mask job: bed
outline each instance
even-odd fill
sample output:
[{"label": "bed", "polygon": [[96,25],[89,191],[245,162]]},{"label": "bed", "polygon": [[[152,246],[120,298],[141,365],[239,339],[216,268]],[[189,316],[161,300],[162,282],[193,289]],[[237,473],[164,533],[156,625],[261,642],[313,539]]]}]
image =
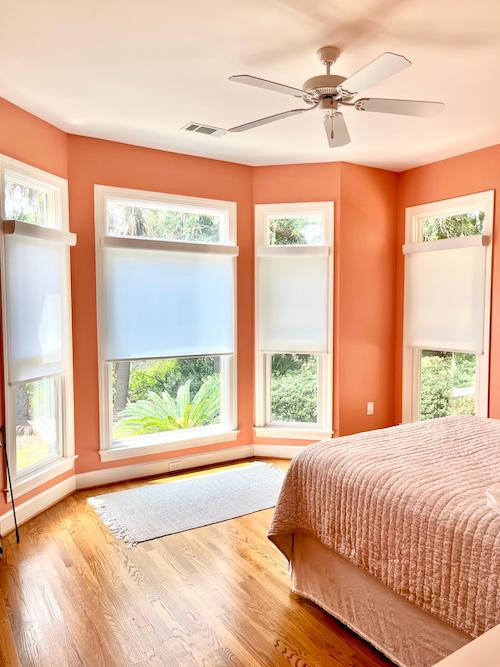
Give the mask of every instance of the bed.
[{"label": "bed", "polygon": [[489,492],[500,483],[500,421],[468,416],[453,416],[353,435],[310,446],[291,461],[268,535],[290,561],[293,591],[314,601],[377,647],[398,665],[425,667],[433,664],[500,622],[500,513],[488,502]]}]

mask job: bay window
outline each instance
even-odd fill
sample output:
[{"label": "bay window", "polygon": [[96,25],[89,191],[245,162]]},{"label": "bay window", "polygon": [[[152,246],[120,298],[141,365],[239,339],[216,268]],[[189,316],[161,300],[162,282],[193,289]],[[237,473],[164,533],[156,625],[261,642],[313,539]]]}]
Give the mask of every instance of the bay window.
[{"label": "bay window", "polygon": [[408,208],[406,214],[405,273],[403,376],[403,421],[435,418],[452,414],[473,414],[488,416],[488,392],[489,350],[493,192],[489,191],[419,206]]},{"label": "bay window", "polygon": [[6,157],[0,156],[0,169],[2,221],[1,248],[3,334],[5,375],[6,437],[14,489],[19,495],[72,468],[74,464],[74,453],[69,246],[76,244],[76,236],[68,232],[67,181]]},{"label": "bay window", "polygon": [[331,437],[332,421],[332,339],[333,314],[333,202],[256,205],[256,226],[256,436],[319,439]]},{"label": "bay window", "polygon": [[235,203],[96,186],[96,240],[97,244],[101,407],[101,459],[107,460],[236,439],[235,287],[236,283]]}]

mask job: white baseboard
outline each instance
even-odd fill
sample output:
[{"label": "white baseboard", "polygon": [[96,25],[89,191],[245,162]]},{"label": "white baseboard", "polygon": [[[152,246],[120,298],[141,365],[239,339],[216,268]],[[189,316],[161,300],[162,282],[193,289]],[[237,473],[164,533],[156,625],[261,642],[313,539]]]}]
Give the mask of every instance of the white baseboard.
[{"label": "white baseboard", "polygon": [[114,483],[131,479],[146,477],[186,469],[245,458],[253,457],[253,445],[242,445],[244,446],[231,447],[215,451],[199,453],[151,462],[119,466],[83,473],[76,474],[76,488],[80,489]]},{"label": "white baseboard", "polygon": [[[305,446],[266,444],[250,444],[183,456],[151,462],[117,466],[74,475],[45,490],[34,497],[16,506],[17,520],[20,525],[53,505],[76,490],[144,477],[152,476],[169,472],[248,458],[255,456],[289,459],[302,451]],[[0,535],[4,535],[14,529],[13,512],[9,511],[0,516]]]},{"label": "white baseboard", "polygon": [[[72,476],[45,490],[28,500],[16,506],[17,523],[20,525],[58,502],[75,491],[76,486],[74,474]],[[14,529],[14,521],[12,509],[0,516],[0,534],[4,535]]]},{"label": "white baseboard", "polygon": [[266,444],[253,444],[253,456],[290,459],[304,450],[307,445],[303,446],[297,445],[288,445]]}]

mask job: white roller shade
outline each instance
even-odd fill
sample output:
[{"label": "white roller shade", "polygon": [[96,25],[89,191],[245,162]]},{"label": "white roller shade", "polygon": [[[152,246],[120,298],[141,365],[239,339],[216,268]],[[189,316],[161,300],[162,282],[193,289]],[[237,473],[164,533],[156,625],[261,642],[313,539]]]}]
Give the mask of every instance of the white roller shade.
[{"label": "white roller shade", "polygon": [[67,245],[63,242],[52,241],[14,234],[5,236],[6,293],[7,309],[8,362],[9,382],[14,383],[59,373],[65,372],[69,369],[68,346],[68,330],[67,294],[69,289],[67,263]]},{"label": "white roller shade", "polygon": [[104,313],[106,334],[103,353],[105,360],[136,359],[233,353],[234,302],[233,289],[235,262],[234,256],[208,253],[176,252],[136,248],[104,247],[104,259]]},{"label": "white roller shade", "polygon": [[485,270],[486,248],[480,245],[471,247],[417,252],[411,252],[406,255],[407,305],[406,341],[409,346],[432,349],[467,352],[479,354],[483,351],[483,329],[485,294]]},{"label": "white roller shade", "polygon": [[309,256],[305,255],[259,256],[259,294],[261,333],[260,348],[265,352],[326,352],[328,348],[328,254]]}]

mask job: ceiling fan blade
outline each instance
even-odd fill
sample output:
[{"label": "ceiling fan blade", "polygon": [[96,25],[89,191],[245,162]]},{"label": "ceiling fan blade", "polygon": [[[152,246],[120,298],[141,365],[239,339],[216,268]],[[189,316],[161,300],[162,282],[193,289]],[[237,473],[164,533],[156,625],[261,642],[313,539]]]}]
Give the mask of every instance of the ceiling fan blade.
[{"label": "ceiling fan blade", "polygon": [[231,128],[226,131],[231,132],[241,132],[286,118],[286,117],[308,111],[316,107],[311,107],[305,108],[294,109],[283,112],[266,117],[247,123]]},{"label": "ceiling fan blade", "polygon": [[310,99],[311,95],[304,90],[285,85],[249,75],[232,75],[228,80],[273,91],[289,95],[303,99]]},{"label": "ceiling fan blade", "polygon": [[386,52],[346,79],[339,87],[342,91],[352,95],[372,86],[397,73],[409,67],[412,63],[402,55]]},{"label": "ceiling fan blade", "polygon": [[364,98],[356,101],[354,107],[360,111],[364,111],[403,115],[423,117],[431,117],[440,113],[444,109],[444,104],[440,102],[390,99],[374,98]]},{"label": "ceiling fan blade", "polygon": [[345,121],[342,113],[337,112],[332,115],[326,115],[324,119],[324,125],[330,147],[339,147],[347,144],[351,142]]}]

